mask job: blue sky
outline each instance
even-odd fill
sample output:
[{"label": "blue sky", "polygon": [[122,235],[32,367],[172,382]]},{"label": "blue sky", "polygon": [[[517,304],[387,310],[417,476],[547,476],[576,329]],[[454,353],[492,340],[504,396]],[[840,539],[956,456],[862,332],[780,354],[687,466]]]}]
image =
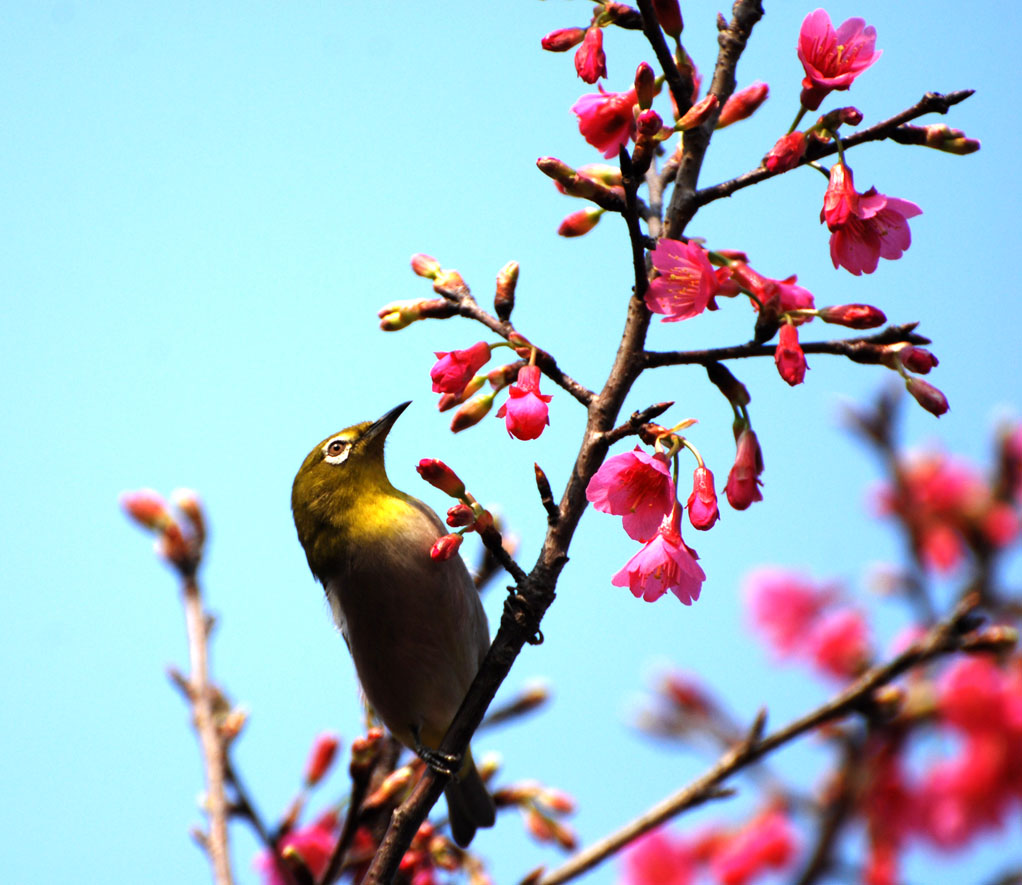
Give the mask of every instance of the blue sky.
[{"label": "blue sky", "polygon": [[[287,805],[313,734],[329,727],[351,739],[361,727],[352,669],[293,533],[289,484],[308,449],[327,434],[412,399],[387,448],[392,481],[440,509],[448,505],[413,473],[419,457],[441,457],[456,467],[479,499],[497,504],[522,538],[521,562],[532,564],[545,522],[530,479],[537,460],[560,492],[585,419],[568,395],[555,393],[549,431],[535,444],[509,440],[498,420],[452,437],[428,387],[432,351],[468,346],[482,335],[464,320],[420,324],[394,336],[378,332],[375,313],[387,301],[429,294],[408,269],[408,256],[422,250],[459,269],[486,305],[496,271],[511,258],[522,264],[515,323],[590,388],[601,384],[617,344],[630,285],[625,227],[614,217],[577,242],[554,236],[559,219],[575,208],[534,167],[536,157],[554,154],[575,165],[600,159],[579,137],[569,107],[587,88],[575,78],[570,56],[539,51],[544,32],[587,22],[588,3],[522,2],[499,8],[475,4],[9,3],[2,13],[0,104],[6,135],[0,142],[0,359],[5,427],[0,708],[3,718],[0,837],[9,882],[203,881],[206,863],[187,837],[202,781],[186,713],[163,673],[186,657],[174,580],[116,508],[118,492],[131,487],[196,487],[207,501],[213,534],[202,578],[219,623],[213,654],[217,679],[252,715],[236,756],[267,816]],[[548,713],[478,739],[477,752],[500,751],[506,779],[538,778],[574,793],[584,842],[614,828],[696,773],[706,761],[641,739],[629,725],[639,691],[665,664],[693,670],[723,689],[743,717],[765,703],[778,724],[826,695],[798,669],[775,670],[744,628],[736,598],[741,575],[758,562],[787,563],[861,587],[866,566],[897,557],[897,545],[865,511],[875,465],[839,428],[840,402],[867,400],[891,373],[816,356],[804,386],[789,390],[768,360],[740,367],[766,454],[764,501],[695,540],[709,578],[697,606],[639,603],[608,581],[634,549],[613,518],[586,514],[539,647],[525,650],[507,686],[546,677],[556,696]],[[706,208],[688,230],[715,245],[744,249],[763,274],[797,274],[820,304],[871,301],[898,322],[920,319],[942,364],[932,377],[953,407],[941,420],[909,408],[905,438],[985,458],[994,421],[1019,412],[1017,248],[1017,97],[990,24],[1010,35],[1022,24],[1015,6],[868,2],[828,5],[834,22],[859,14],[876,26],[883,58],[830,107],[853,102],[871,124],[915,102],[925,91],[978,90],[945,121],[984,141],[982,152],[965,158],[891,145],[867,145],[849,155],[858,183],[920,204],[909,253],[862,280],[832,268],[818,215],[825,181],[804,169]],[[801,72],[793,46],[806,5],[771,4],[739,68],[739,85],[765,79],[772,95],[756,117],[716,135],[700,182],[708,184],[751,169],[795,115]],[[722,482],[733,454],[728,412],[698,369],[670,368],[643,377],[625,408],[674,398],[670,419],[699,418],[692,435]],[[747,340],[749,313],[736,302],[716,314],[652,329],[651,347],[685,349]],[[511,819],[475,844],[505,882],[557,856],[528,842]],[[684,3],[687,48],[707,75],[716,52],[715,5]],[[609,89],[626,89],[637,62],[651,56],[635,34],[608,32]],[[241,882],[253,882],[251,837],[237,827],[234,851]],[[905,621],[897,607],[876,602],[888,633]],[[747,807],[742,797],[712,811],[727,818]],[[500,609],[499,589],[485,601],[493,624]],[[797,772],[799,750],[780,761]],[[609,866],[591,881],[613,881]]]}]

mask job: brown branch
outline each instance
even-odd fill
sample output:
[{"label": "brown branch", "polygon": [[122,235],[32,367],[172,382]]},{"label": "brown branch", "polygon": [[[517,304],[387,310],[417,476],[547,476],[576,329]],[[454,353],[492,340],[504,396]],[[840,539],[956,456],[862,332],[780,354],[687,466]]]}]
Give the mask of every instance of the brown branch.
[{"label": "brown branch", "polygon": [[754,26],[763,14],[761,0],[736,0],[732,10],[733,19],[728,25],[721,18],[718,22],[720,48],[712,81],[707,93],[717,96],[719,107],[702,125],[684,132],[682,155],[675,177],[675,186],[666,215],[665,236],[674,240],[680,237],[700,206],[697,200],[696,187],[703,160],[721,109],[734,90],[736,84],[735,73],[739,60]]},{"label": "brown branch", "polygon": [[[946,113],[949,108],[969,98],[975,90],[959,90],[948,94],[928,93],[916,104],[885,120],[851,135],[841,140],[841,148],[845,150],[864,143],[892,138],[898,127],[907,122],[929,113]],[[729,196],[737,191],[784,173],[770,171],[761,166],[733,179],[700,190],[692,196],[692,207],[696,209],[716,200]],[[812,142],[800,166],[837,153],[837,143],[823,144],[819,142]]]},{"label": "brown branch", "polygon": [[210,681],[208,654],[209,622],[202,606],[200,587],[193,573],[182,573],[182,598],[185,614],[191,670],[187,694],[191,702],[194,725],[198,736],[205,770],[206,794],[204,805],[209,822],[209,832],[205,835],[204,842],[213,868],[214,880],[218,885],[231,885],[233,879],[230,865],[228,831],[229,804],[225,792],[225,774],[227,766],[226,745],[218,729],[214,708],[217,693]]},{"label": "brown branch", "polygon": [[[915,345],[925,345],[930,343],[929,339],[914,332],[916,322],[888,327],[874,335],[851,339],[840,339],[822,342],[805,342],[800,345],[806,354],[829,354],[845,356],[857,362],[875,363],[879,362],[880,349],[888,345],[903,342]],[[745,344],[701,350],[666,352],[651,351],[645,353],[645,366],[649,368],[678,365],[699,364],[704,365],[725,360],[770,356],[775,354],[775,346],[749,342]]]},{"label": "brown branch", "polygon": [[690,75],[686,76],[680,72],[668,47],[654,10],[652,0],[637,0],[636,4],[642,16],[642,29],[655,54],[667,82],[679,114],[684,115],[690,108],[692,104],[693,83]]},{"label": "brown branch", "polygon": [[704,774],[617,831],[578,853],[557,869],[539,879],[536,885],[560,885],[591,869],[641,835],[655,828],[683,811],[717,796],[723,782],[752,763],[789,742],[827,723],[852,713],[871,709],[871,693],[911,668],[950,653],[961,651],[991,651],[1013,646],[1018,641],[1015,632],[996,627],[987,631],[965,632],[979,596],[971,595],[956,607],[953,613],[887,663],[873,667],[830,701],[765,737],[759,736],[764,717],[761,713],[746,739],[726,753]]}]

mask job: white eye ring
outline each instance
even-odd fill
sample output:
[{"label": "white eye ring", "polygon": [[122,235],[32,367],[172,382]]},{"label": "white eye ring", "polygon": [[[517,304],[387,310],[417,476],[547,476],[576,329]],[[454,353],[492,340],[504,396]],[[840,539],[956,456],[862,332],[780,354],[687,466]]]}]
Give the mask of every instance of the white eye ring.
[{"label": "white eye ring", "polygon": [[351,449],[350,441],[339,438],[334,438],[326,443],[323,448],[324,459],[327,463],[338,465],[342,463],[347,459]]}]

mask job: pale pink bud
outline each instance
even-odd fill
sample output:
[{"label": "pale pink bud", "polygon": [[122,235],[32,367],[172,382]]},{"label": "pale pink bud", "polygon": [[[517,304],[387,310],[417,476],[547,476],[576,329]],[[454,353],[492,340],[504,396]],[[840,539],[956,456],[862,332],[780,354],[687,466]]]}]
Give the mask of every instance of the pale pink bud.
[{"label": "pale pink bud", "polygon": [[328,772],[335,758],[340,745],[339,737],[332,733],[322,733],[315,740],[305,770],[304,780],[307,787],[312,787],[319,783]]},{"label": "pale pink bud", "polygon": [[581,28],[562,28],[549,33],[541,39],[541,45],[544,50],[555,52],[564,52],[573,48],[582,42],[586,34],[586,30]]},{"label": "pale pink bud", "polygon": [[420,459],[416,469],[422,479],[451,497],[458,498],[464,498],[466,491],[464,483],[450,467],[439,459]]},{"label": "pale pink bud", "polygon": [[864,304],[849,304],[820,308],[819,313],[820,319],[827,323],[836,324],[855,329],[867,329],[882,326],[887,320],[886,315],[876,307]]},{"label": "pale pink bud", "polygon": [[411,265],[414,273],[420,276],[430,279],[435,279],[441,268],[439,262],[434,258],[425,254],[419,253],[412,256]]},{"label": "pale pink bud", "polygon": [[938,388],[915,376],[906,379],[906,388],[909,392],[923,408],[938,417],[949,410],[949,405],[945,396]]},{"label": "pale pink bud", "polygon": [[750,86],[732,94],[722,109],[716,125],[716,129],[721,129],[734,123],[751,116],[768,97],[769,89],[767,83],[757,82]]},{"label": "pale pink bud", "polygon": [[698,530],[709,530],[719,518],[719,513],[712,472],[704,466],[699,466],[694,470],[693,490],[688,499],[687,504],[690,522]]},{"label": "pale pink bud", "polygon": [[460,534],[447,534],[439,538],[433,545],[430,552],[431,558],[435,561],[445,561],[454,556],[461,544],[463,539]]}]

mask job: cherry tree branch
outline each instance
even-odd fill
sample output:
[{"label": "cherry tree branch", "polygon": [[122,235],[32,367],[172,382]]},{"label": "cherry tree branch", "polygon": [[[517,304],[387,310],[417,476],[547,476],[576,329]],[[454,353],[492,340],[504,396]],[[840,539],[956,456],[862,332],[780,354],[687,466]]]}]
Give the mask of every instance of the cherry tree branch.
[{"label": "cherry tree branch", "polygon": [[1010,628],[994,627],[979,631],[969,629],[973,621],[973,613],[979,602],[978,594],[969,594],[951,614],[887,663],[873,667],[828,702],[772,733],[763,737],[765,711],[761,711],[745,739],[726,753],[704,774],[618,830],[579,852],[560,867],[539,879],[536,885],[560,885],[591,869],[635,839],[684,811],[719,795],[720,786],[730,777],[771,752],[822,725],[853,713],[870,711],[872,704],[871,693],[908,670],[943,656],[957,652],[999,651],[1015,646],[1018,636]]},{"label": "cherry tree branch", "polygon": [[[946,114],[949,108],[969,98],[975,90],[967,89],[952,92],[945,95],[931,92],[926,94],[914,105],[883,121],[840,140],[842,151],[867,142],[893,139],[900,126],[925,114],[934,113]],[[700,190],[691,196],[691,204],[693,211],[709,203],[731,195],[737,191],[784,173],[770,171],[761,166],[732,179]],[[837,153],[838,147],[836,143],[823,144],[813,141],[799,167]]]},{"label": "cherry tree branch", "polygon": [[[856,362],[877,363],[882,348],[892,344],[905,343],[922,346],[930,343],[929,339],[914,332],[917,323],[890,326],[875,335],[849,339],[840,339],[822,342],[807,342],[799,344],[806,354],[831,354],[845,356]],[[749,342],[745,344],[700,350],[667,352],[649,351],[645,353],[645,365],[649,368],[678,365],[695,364],[705,365],[726,360],[768,356],[773,357],[776,349],[773,345]]]}]

